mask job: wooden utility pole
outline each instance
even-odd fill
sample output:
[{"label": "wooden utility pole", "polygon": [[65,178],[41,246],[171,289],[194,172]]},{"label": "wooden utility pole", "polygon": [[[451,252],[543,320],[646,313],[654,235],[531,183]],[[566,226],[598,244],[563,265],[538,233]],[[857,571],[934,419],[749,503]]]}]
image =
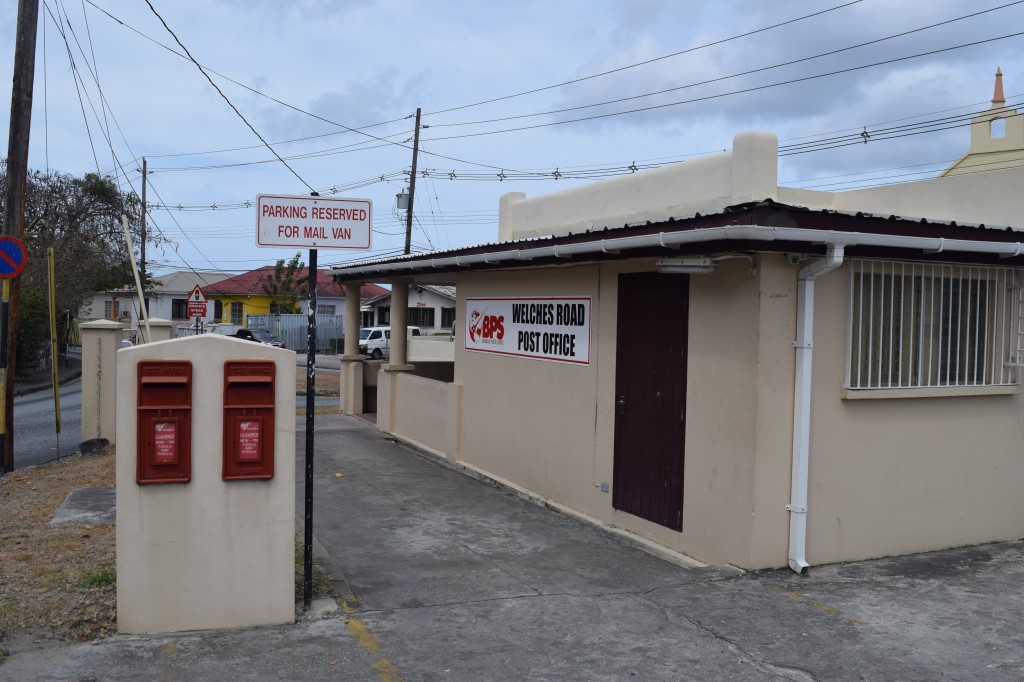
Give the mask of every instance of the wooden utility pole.
[{"label": "wooden utility pole", "polygon": [[[143,290],[146,284],[146,228],[147,210],[146,197],[147,175],[147,166],[146,157],[142,158],[141,204],[140,235],[140,273]],[[145,306],[144,298],[140,305]],[[140,296],[144,295],[141,290]]]},{"label": "wooden utility pole", "polygon": [[416,112],[412,162],[410,180],[409,201],[407,209],[406,232],[405,237],[404,254],[410,254],[411,250],[411,241],[413,214],[414,197],[417,168],[417,159],[420,128],[421,108],[417,108]]},{"label": "wooden utility pole", "polygon": [[[38,0],[19,0],[17,20],[7,164],[7,181],[4,203],[2,235],[23,238],[29,138],[32,106],[38,11]],[[2,473],[13,471],[13,395],[18,306],[20,287],[16,277],[2,305],[7,313],[0,322],[0,373],[3,377],[0,387],[0,448],[3,461]]]}]

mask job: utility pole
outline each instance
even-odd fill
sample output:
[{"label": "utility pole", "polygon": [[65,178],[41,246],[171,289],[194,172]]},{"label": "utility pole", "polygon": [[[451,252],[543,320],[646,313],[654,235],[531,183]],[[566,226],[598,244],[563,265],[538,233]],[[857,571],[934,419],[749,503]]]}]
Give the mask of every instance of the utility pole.
[{"label": "utility pole", "polygon": [[418,107],[416,111],[412,163],[410,179],[409,201],[407,209],[406,232],[405,237],[404,254],[408,255],[411,251],[411,241],[413,214],[414,197],[417,168],[417,160],[420,128],[421,108]]},{"label": "utility pole", "polygon": [[[147,210],[146,197],[147,175],[147,165],[146,158],[143,157],[142,162],[141,209],[140,236],[140,275],[144,290],[146,282],[146,228]],[[144,298],[140,305],[145,306]],[[144,295],[141,291],[139,295]]]},{"label": "utility pole", "polygon": [[[29,138],[32,102],[38,16],[38,0],[19,0],[16,32],[7,167],[7,183],[5,197],[2,234],[22,239],[24,235],[24,220]],[[3,298],[0,313],[0,427],[0,451],[3,460],[2,473],[13,471],[13,400],[9,399],[13,394],[19,289],[19,280],[14,278],[12,286],[4,279]]]}]

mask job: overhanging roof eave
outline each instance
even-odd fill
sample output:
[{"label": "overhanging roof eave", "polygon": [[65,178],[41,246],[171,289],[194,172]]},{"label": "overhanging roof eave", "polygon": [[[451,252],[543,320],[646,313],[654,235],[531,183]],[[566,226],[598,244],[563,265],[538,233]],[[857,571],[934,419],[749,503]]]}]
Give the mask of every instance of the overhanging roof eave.
[{"label": "overhanging roof eave", "polygon": [[766,252],[795,250],[799,252],[822,251],[829,245],[837,245],[902,251],[923,259],[942,253],[981,254],[1011,259],[1024,256],[1024,241],[967,240],[938,237],[923,237],[751,225],[661,233],[633,238],[604,239],[570,245],[537,247],[524,249],[512,248],[465,256],[447,256],[440,254],[413,262],[386,262],[335,271],[333,276],[339,281],[412,278],[419,276],[487,270],[528,268],[555,263],[579,263],[623,258],[652,257],[684,247],[691,251],[700,246],[715,247],[707,253],[747,250]]}]

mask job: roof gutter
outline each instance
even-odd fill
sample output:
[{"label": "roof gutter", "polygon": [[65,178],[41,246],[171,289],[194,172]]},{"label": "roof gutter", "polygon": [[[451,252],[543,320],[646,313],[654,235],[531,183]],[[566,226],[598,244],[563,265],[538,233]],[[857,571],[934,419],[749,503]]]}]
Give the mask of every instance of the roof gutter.
[{"label": "roof gutter", "polygon": [[737,225],[604,239],[570,244],[499,250],[475,254],[416,259],[408,259],[336,269],[331,272],[344,279],[356,279],[365,274],[408,273],[412,271],[466,267],[477,264],[493,265],[544,258],[565,258],[656,247],[673,247],[710,241],[733,240],[768,242],[785,241],[848,247],[863,246],[916,249],[929,253],[949,251],[999,255],[1005,257],[1023,256],[1022,242],[1000,242],[939,238],[754,225]]}]

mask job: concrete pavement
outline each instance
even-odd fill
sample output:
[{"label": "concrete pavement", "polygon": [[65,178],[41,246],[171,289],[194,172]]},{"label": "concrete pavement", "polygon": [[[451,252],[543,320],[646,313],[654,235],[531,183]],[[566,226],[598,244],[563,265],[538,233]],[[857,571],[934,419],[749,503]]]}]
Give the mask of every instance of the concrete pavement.
[{"label": "concrete pavement", "polygon": [[[316,536],[330,556],[327,567],[344,576],[353,593],[344,601],[342,614],[278,627],[147,636],[118,636],[70,647],[43,642],[2,643],[14,652],[0,668],[0,679],[350,680],[1021,680],[1024,676],[1024,543],[1014,542],[868,562],[812,568],[806,577],[784,570],[747,574],[728,567],[682,568],[642,552],[609,535],[455,471],[394,442],[358,418],[317,416],[315,495]],[[297,505],[302,508],[302,464],[300,460]]]}]

